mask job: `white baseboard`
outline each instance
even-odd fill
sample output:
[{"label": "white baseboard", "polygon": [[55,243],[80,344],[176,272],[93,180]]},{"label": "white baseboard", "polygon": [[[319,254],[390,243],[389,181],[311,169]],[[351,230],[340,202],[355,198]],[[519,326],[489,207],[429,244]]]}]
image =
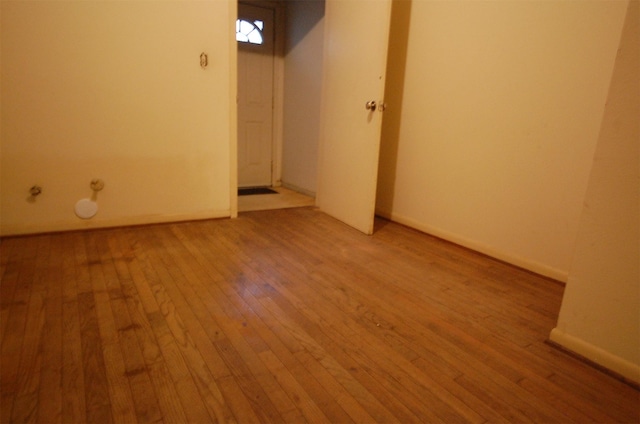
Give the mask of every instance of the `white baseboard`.
[{"label": "white baseboard", "polygon": [[553,279],[565,283],[568,281],[568,272],[550,267],[546,265],[510,254],[510,253],[498,250],[491,246],[488,246],[473,240],[466,239],[455,234],[427,225],[421,223],[410,218],[381,210],[376,210],[376,214],[380,216],[437,237],[451,242],[516,266]]},{"label": "white baseboard", "polygon": [[47,223],[31,225],[27,224],[23,225],[2,225],[0,229],[0,236],[11,236],[59,232],[116,227],[121,227],[139,225],[201,220],[223,218],[229,218],[231,214],[229,210],[217,211],[213,210],[187,214],[155,215],[147,215],[117,218],[100,220],[99,219],[85,220],[75,219],[70,221]]},{"label": "white baseboard", "polygon": [[551,332],[549,337],[550,341],[569,351],[574,353],[602,367],[615,373],[637,385],[640,384],[640,365],[631,362],[587,342],[579,338],[566,333],[555,327]]},{"label": "white baseboard", "polygon": [[285,188],[299,193],[310,197],[316,197],[316,193],[312,191],[305,189],[295,185],[284,182],[283,183],[282,181],[281,186]]}]

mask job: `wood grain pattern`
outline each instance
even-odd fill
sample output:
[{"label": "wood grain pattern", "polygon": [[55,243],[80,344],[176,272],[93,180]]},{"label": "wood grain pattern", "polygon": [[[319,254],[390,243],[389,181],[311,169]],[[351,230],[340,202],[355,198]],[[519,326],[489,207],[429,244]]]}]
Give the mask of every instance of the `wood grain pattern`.
[{"label": "wood grain pattern", "polygon": [[311,207],[243,213],[238,219],[194,222],[10,238],[0,240],[0,283],[1,422],[93,423],[312,422],[439,422],[640,423],[640,393],[633,388],[544,343],[556,321],[564,287],[558,283],[385,220],[376,220],[376,234],[366,237]]}]

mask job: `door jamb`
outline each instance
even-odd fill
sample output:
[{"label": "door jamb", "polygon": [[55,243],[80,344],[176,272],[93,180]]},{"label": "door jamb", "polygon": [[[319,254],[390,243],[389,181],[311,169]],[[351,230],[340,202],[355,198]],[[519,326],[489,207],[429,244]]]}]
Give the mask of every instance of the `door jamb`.
[{"label": "door jamb", "polygon": [[229,209],[230,218],[238,218],[238,194],[237,190],[238,184],[238,141],[237,137],[238,131],[237,106],[238,102],[237,91],[237,75],[238,71],[237,60],[237,42],[235,36],[236,21],[238,16],[238,0],[228,0],[228,5],[229,15],[228,19],[230,27],[229,28],[231,34],[230,38],[229,55],[229,80],[230,84],[229,91],[229,133],[230,137],[229,144],[229,181],[230,187],[229,198],[230,202]]},{"label": "door jamb", "polygon": [[[236,16],[233,21],[235,34],[235,21],[237,18],[237,4],[242,3],[265,8],[271,8],[274,12],[274,42],[273,96],[272,115],[273,120],[272,135],[272,143],[271,150],[272,154],[271,175],[271,185],[276,187],[282,185],[282,160],[284,116],[284,69],[285,5],[283,1],[255,0],[235,0],[236,4]],[[234,35],[233,39],[234,47],[237,53],[237,46]],[[236,85],[237,83],[237,64],[235,71]],[[236,180],[234,190],[237,190],[237,174],[235,180]],[[237,169],[237,153],[235,166]],[[237,115],[237,101],[235,105]]]},{"label": "door jamb", "polygon": [[273,119],[272,176],[272,186],[281,186],[282,182],[282,170],[284,114],[284,51],[285,29],[285,4],[281,1],[270,2],[274,8],[275,28],[274,34],[275,38],[274,65]]}]

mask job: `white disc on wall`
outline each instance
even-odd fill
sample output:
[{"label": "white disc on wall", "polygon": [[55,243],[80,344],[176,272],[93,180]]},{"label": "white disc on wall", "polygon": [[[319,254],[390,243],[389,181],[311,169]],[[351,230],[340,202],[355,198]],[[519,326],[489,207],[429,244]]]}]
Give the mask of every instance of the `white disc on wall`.
[{"label": "white disc on wall", "polygon": [[90,199],[86,198],[78,201],[75,206],[75,212],[78,217],[84,219],[89,219],[93,217],[97,213],[98,209],[97,203]]}]

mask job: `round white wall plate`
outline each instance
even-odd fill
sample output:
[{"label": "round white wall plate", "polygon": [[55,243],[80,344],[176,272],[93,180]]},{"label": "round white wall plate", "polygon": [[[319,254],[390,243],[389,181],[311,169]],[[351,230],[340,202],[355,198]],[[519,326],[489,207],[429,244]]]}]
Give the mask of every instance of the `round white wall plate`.
[{"label": "round white wall plate", "polygon": [[88,219],[92,218],[96,214],[98,210],[98,206],[96,202],[90,199],[86,198],[78,201],[75,206],[75,212],[78,217],[84,219]]}]

